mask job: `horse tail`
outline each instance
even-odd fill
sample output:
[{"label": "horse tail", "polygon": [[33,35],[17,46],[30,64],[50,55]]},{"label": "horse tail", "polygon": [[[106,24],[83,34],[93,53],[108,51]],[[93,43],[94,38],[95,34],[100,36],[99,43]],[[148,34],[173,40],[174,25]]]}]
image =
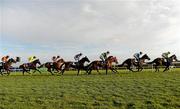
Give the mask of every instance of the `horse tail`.
[{"label": "horse tail", "polygon": [[66,69],[66,64],[67,63],[63,62],[60,68],[61,69],[63,70]]},{"label": "horse tail", "polygon": [[90,64],[86,66],[86,70],[87,68],[89,70],[92,66],[93,62],[90,63]]},{"label": "horse tail", "polygon": [[44,67],[46,63],[45,64],[41,64],[38,68],[40,68]]},{"label": "horse tail", "polygon": [[23,64],[19,66],[19,69],[23,69],[21,70],[26,71],[26,69],[24,65],[25,64]]},{"label": "horse tail", "polygon": [[155,62],[153,61],[151,62],[147,62],[147,64],[153,64]]},{"label": "horse tail", "polygon": [[23,64],[18,67],[22,69],[24,68]]},{"label": "horse tail", "polygon": [[147,62],[147,64],[151,64],[155,63],[155,60],[151,61],[153,62]]},{"label": "horse tail", "polygon": [[117,66],[119,67],[123,67],[124,65],[125,63],[126,65],[126,61],[125,61],[121,64]]}]

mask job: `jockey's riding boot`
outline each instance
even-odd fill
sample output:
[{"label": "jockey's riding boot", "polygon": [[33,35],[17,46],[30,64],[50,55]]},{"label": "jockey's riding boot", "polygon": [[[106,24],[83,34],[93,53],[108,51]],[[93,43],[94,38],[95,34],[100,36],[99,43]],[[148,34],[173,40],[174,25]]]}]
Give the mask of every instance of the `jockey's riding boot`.
[{"label": "jockey's riding boot", "polygon": [[138,59],[138,67],[140,65],[140,61]]},{"label": "jockey's riding boot", "polygon": [[170,65],[170,61],[168,57],[166,60],[167,61],[167,65]]},{"label": "jockey's riding boot", "polygon": [[78,67],[80,65],[79,61],[76,63]]},{"label": "jockey's riding boot", "polygon": [[4,70],[4,62],[2,62],[2,67]]}]

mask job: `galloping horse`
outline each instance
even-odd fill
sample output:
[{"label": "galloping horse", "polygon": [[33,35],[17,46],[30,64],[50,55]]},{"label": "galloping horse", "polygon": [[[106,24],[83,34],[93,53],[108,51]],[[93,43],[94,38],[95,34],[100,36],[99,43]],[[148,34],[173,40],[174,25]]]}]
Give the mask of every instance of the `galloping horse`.
[{"label": "galloping horse", "polygon": [[0,74],[3,75],[3,74],[2,70],[5,69],[3,70],[7,71],[8,76],[10,73],[10,69],[12,64],[18,62],[20,62],[20,58],[18,57],[15,58],[17,59],[10,58],[6,63],[2,63],[2,66],[0,66]]},{"label": "galloping horse", "polygon": [[139,63],[135,61],[135,59],[134,58],[130,58],[126,60],[120,65],[117,66],[121,67],[124,66],[126,64],[127,65],[127,69],[128,69],[133,72],[135,71],[130,67],[133,65],[137,67],[138,71],[142,71],[143,69],[143,62],[144,64],[146,59],[149,60],[150,60],[149,56],[146,54],[144,54],[140,59]]},{"label": "galloping horse", "polygon": [[104,64],[102,61],[100,61],[96,60],[92,62],[88,65],[88,74],[91,74],[92,69],[93,70],[97,70],[97,71],[100,75],[99,68],[107,69],[106,70],[106,75],[108,71],[109,68],[112,72],[117,73],[117,70],[112,67],[113,62],[114,63],[118,64],[117,58],[112,56],[109,56],[106,60]]},{"label": "galloping horse", "polygon": [[20,68],[24,71],[22,72],[24,76],[24,72],[26,72],[30,74],[30,72],[28,71],[33,70],[35,71],[33,72],[34,74],[37,70],[41,75],[41,71],[38,70],[36,66],[37,66],[37,64],[41,65],[40,60],[38,59],[30,63],[25,63],[19,66],[19,68]]},{"label": "galloping horse", "polygon": [[56,70],[57,72],[61,71],[62,65],[65,61],[62,59],[60,59],[56,62],[46,62],[46,63],[41,65],[39,68],[43,67],[44,65],[46,67],[48,72],[49,72],[53,75],[54,75],[52,71],[52,70]]},{"label": "galloping horse", "polygon": [[74,68],[78,70],[77,76],[78,75],[79,75],[80,70],[85,70],[87,73],[87,66],[84,66],[84,63],[87,62],[89,63],[90,61],[87,57],[86,55],[85,57],[84,57],[80,60],[78,61],[80,62],[75,62],[75,63],[70,61],[68,62],[63,62],[65,63],[61,66],[63,67],[63,66],[65,67],[61,69],[63,70],[61,71],[62,75],[64,74],[65,70],[69,69],[70,68]]},{"label": "galloping horse", "polygon": [[165,66],[165,69],[162,71],[164,72],[168,70],[169,70],[170,65],[171,65],[174,60],[177,61],[179,60],[177,59],[176,55],[171,55],[173,56],[170,56],[168,61],[170,62],[165,62],[165,59],[163,58],[157,58],[153,60],[154,61],[147,63],[150,64],[155,64],[155,72],[157,72],[158,71],[159,73],[159,67],[157,67],[161,65]]}]

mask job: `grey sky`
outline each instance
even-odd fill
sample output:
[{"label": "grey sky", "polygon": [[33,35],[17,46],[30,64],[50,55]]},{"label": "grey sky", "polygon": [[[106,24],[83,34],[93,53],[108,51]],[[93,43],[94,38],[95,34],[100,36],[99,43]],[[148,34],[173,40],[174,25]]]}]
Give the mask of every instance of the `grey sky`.
[{"label": "grey sky", "polygon": [[[142,51],[149,54],[151,58],[160,56],[162,52],[169,51],[178,55],[180,55],[180,32],[179,34],[180,26],[180,0],[5,0],[1,1],[1,16],[0,18],[2,22],[0,22],[2,26],[0,30],[1,34],[1,50],[3,50],[7,45],[11,47],[7,40],[11,39],[19,43],[11,46],[18,50],[11,50],[12,54],[27,56],[33,54],[41,56],[50,56],[59,54],[68,59],[72,59],[73,55],[78,52],[82,52],[84,53],[93,59],[98,58],[100,53],[104,51],[109,50],[121,60],[132,56],[134,52]],[[29,47],[28,44],[34,45],[38,45],[38,47]],[[29,49],[29,51],[24,53],[22,48]],[[48,48],[53,49],[48,53]],[[42,52],[37,52],[39,48]],[[0,55],[7,53],[6,51]]]}]

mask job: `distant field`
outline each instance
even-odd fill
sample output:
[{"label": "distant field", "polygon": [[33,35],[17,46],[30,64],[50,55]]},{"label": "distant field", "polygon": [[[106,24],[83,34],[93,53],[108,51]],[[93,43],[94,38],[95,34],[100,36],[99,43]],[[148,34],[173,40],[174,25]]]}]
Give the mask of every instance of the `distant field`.
[{"label": "distant field", "polygon": [[105,71],[101,71],[101,75],[97,74],[96,72],[92,72],[92,75],[85,75],[83,71],[79,76],[76,76],[76,71],[70,71],[66,72],[64,76],[58,75],[52,76],[45,71],[40,75],[39,73],[31,74],[32,75],[27,74],[23,77],[21,73],[13,73],[9,76],[0,76],[0,109],[70,109],[68,108],[77,109],[126,109],[176,109],[180,108],[180,69],[174,69],[170,71],[163,73],[164,72],[156,73],[146,69],[146,71],[133,73],[125,70],[121,70],[119,74],[113,74],[109,72],[108,75],[105,75]]}]

